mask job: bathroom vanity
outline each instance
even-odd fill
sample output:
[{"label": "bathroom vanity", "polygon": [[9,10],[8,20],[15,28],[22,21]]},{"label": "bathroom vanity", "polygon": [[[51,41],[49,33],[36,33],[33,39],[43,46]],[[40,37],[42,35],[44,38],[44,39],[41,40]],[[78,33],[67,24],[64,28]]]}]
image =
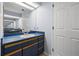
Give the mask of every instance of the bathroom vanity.
[{"label": "bathroom vanity", "polygon": [[43,54],[44,48],[44,32],[29,32],[29,34],[23,34],[13,35],[5,37],[4,36],[2,43],[3,41],[2,46],[2,56],[37,56],[41,54],[42,52]]}]

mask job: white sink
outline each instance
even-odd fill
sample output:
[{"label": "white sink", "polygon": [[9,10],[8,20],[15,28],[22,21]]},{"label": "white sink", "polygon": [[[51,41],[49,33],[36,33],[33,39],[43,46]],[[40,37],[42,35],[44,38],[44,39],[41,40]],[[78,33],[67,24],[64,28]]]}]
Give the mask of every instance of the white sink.
[{"label": "white sink", "polygon": [[25,38],[34,37],[36,35],[32,34],[23,34],[25,35],[21,35],[20,37]]}]

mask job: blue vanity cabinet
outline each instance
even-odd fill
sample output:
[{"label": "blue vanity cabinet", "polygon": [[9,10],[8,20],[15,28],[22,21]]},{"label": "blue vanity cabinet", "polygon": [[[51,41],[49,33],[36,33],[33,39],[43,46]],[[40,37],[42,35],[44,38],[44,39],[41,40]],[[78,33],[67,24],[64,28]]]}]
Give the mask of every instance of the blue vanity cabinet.
[{"label": "blue vanity cabinet", "polygon": [[3,50],[2,55],[5,56],[36,56],[41,54],[42,52],[43,54],[44,48],[44,35],[40,35],[42,36],[37,36],[26,39],[21,40],[13,42],[7,43],[2,45],[2,52]]}]

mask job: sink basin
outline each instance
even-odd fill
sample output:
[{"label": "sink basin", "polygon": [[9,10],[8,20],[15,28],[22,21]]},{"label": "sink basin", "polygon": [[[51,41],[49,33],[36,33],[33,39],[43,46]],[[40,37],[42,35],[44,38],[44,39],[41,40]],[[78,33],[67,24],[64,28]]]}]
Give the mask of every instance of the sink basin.
[{"label": "sink basin", "polygon": [[27,38],[35,36],[34,34],[23,34],[25,35],[21,35],[20,37],[25,38]]}]

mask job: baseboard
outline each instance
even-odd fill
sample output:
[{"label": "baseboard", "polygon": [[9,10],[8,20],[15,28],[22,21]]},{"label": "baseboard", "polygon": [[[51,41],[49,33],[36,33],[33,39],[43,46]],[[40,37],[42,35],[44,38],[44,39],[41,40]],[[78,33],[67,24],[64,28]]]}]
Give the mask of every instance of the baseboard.
[{"label": "baseboard", "polygon": [[47,52],[43,52],[46,56],[50,56]]},{"label": "baseboard", "polygon": [[62,56],[60,54],[54,53],[54,56]]}]

